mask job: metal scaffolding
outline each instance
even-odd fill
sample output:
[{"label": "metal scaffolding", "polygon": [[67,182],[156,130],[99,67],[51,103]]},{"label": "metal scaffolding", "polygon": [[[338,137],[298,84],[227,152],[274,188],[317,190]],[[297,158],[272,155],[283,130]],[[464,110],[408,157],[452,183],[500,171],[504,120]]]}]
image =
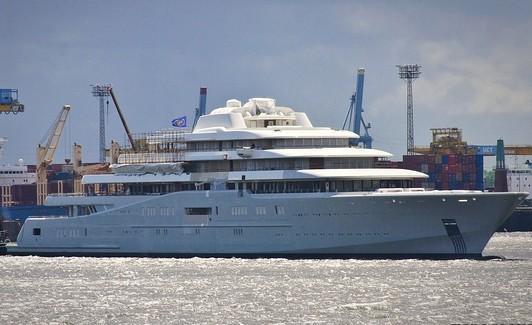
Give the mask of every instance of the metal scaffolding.
[{"label": "metal scaffolding", "polygon": [[184,153],[186,149],[185,134],[191,132],[184,130],[163,130],[159,131],[146,133],[137,133],[131,134],[136,151],[132,147],[129,140],[124,141],[124,145],[120,149],[118,161],[119,164],[159,163],[184,162]]}]

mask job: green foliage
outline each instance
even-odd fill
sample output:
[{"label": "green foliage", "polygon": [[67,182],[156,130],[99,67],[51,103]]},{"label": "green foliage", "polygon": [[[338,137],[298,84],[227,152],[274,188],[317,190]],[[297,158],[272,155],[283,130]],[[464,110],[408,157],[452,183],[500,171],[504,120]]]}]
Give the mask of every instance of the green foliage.
[{"label": "green foliage", "polygon": [[487,188],[493,188],[495,185],[495,171],[493,170],[484,170],[484,187]]}]

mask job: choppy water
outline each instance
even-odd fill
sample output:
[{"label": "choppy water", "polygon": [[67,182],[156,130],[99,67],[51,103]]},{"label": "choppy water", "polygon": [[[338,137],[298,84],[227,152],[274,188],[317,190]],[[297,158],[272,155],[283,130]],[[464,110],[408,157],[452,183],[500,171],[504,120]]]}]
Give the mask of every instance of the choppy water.
[{"label": "choppy water", "polygon": [[532,323],[532,233],[507,233],[494,235],[484,255],[503,255],[509,259],[484,261],[464,260],[438,261],[406,260],[327,260],[231,259],[65,258],[16,257],[0,256],[0,324],[28,324],[32,323],[81,324],[107,323],[140,324],[197,323],[214,324],[234,324],[283,323],[287,324],[408,323]]}]

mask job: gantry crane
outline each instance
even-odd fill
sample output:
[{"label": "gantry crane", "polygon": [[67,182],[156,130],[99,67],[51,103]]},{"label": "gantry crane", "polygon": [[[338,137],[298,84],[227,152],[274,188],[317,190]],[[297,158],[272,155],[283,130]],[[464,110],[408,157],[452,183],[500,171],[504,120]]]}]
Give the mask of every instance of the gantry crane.
[{"label": "gantry crane", "polygon": [[52,163],[62,132],[64,126],[71,107],[68,105],[64,105],[61,110],[50,131],[47,135],[45,144],[39,144],[37,148],[37,163],[36,161],[37,169],[37,204],[42,205],[47,195],[47,168]]},{"label": "gantry crane", "polygon": [[8,114],[10,113],[17,114],[24,111],[24,105],[19,102],[18,97],[18,89],[0,89],[0,115],[3,111],[3,113]]},{"label": "gantry crane", "polygon": [[[368,132],[371,127],[370,123],[365,124],[362,114],[364,111],[362,105],[364,82],[364,78],[365,68],[358,68],[357,73],[356,92],[352,95],[349,109],[345,120],[342,129],[348,129],[361,136],[357,139],[351,139],[350,145],[357,146],[361,143],[364,148],[372,148],[372,143],[373,139]],[[364,130],[364,134],[361,134],[362,126]]]}]

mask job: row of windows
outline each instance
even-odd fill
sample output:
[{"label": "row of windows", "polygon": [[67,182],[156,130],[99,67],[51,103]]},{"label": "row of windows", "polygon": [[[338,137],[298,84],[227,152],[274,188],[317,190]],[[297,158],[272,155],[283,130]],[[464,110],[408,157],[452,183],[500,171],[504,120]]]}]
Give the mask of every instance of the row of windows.
[{"label": "row of windows", "polygon": [[276,148],[287,148],[310,147],[348,147],[348,138],[311,138],[309,139],[278,139],[274,140],[273,147]]},{"label": "row of windows", "polygon": [[[14,178],[10,181],[13,183],[17,182],[17,180],[20,181],[20,178]],[[8,184],[9,180],[4,180],[4,182],[5,183],[1,184],[0,185],[8,185],[7,182]],[[30,181],[27,179],[23,179],[23,183],[27,183]],[[9,185],[11,185],[10,183]]]},{"label": "row of windows", "polygon": [[[390,234],[386,232],[382,233],[378,232],[354,233],[350,232],[344,233],[327,233],[323,232],[317,233],[295,233],[295,237],[303,236],[305,237],[310,236],[314,237],[319,236],[356,236],[387,236]],[[63,229],[57,229],[56,234],[57,238],[73,238],[86,237],[88,233],[87,232],[87,228],[65,228]],[[167,236],[169,232],[167,228],[155,228],[154,231],[155,235],[160,236]],[[198,228],[192,229],[188,228],[184,230],[184,235],[200,235],[200,229]],[[244,233],[243,228],[233,228],[233,236],[242,236]],[[41,228],[32,228],[32,235],[37,236],[41,236]],[[284,234],[280,233],[276,233],[275,236],[284,236]],[[130,233],[130,230],[123,230],[123,233]]]},{"label": "row of windows", "polygon": [[212,213],[212,208],[208,207],[202,208],[204,207],[197,207],[193,208],[185,208],[185,214],[190,215],[211,215]]},{"label": "row of windows", "polygon": [[294,148],[310,148],[333,147],[348,147],[349,143],[349,139],[345,138],[288,138],[284,139],[265,139],[245,140],[223,141],[196,141],[187,143],[187,151],[213,151],[232,150],[244,147],[249,147],[259,149],[271,149]]},{"label": "row of windows", "polygon": [[75,206],[68,206],[68,212],[67,212],[69,216],[77,216],[88,215],[96,212],[96,207],[93,205],[79,205]]},{"label": "row of windows", "polygon": [[148,216],[148,217],[157,215],[157,210],[159,210],[155,207],[143,207],[142,210],[142,215],[144,216]]},{"label": "row of windows", "polygon": [[[244,183],[247,190],[253,193],[293,193],[316,192],[346,192],[373,191],[380,188],[412,188],[412,180],[320,180],[318,181],[272,181],[260,182],[254,181],[244,182],[238,182],[239,186],[239,190],[244,190]],[[208,190],[212,189],[209,183],[164,183],[160,184],[124,184],[121,192],[112,192],[108,189],[112,186],[102,186],[98,194],[117,195],[158,195],[180,191]],[[221,183],[218,189],[236,190],[236,183]],[[144,208],[143,215],[149,216],[159,212],[153,212],[148,208]],[[174,215],[175,211],[160,212],[161,215]]]},{"label": "row of windows", "polygon": [[172,216],[176,215],[176,208],[174,207],[143,207],[141,211],[141,212],[143,216],[147,216],[149,217],[158,215],[163,216]]},{"label": "row of windows", "polygon": [[86,237],[87,235],[87,228],[59,228],[61,229],[57,229],[56,234],[57,238],[75,238]]},{"label": "row of windows", "polygon": [[[159,211],[161,216],[170,216],[175,215],[176,210],[175,207],[162,207],[158,208],[152,207],[142,207],[142,216],[156,216]],[[214,210],[210,207],[188,207],[184,209],[186,215],[212,215]],[[231,212],[232,215],[248,215],[248,207],[232,207]],[[267,208],[259,206],[255,208],[256,215],[267,215]],[[280,206],[275,206],[275,214],[279,215],[283,215],[285,212],[284,207]],[[216,207],[216,214],[218,214],[218,207]]]},{"label": "row of windows", "polygon": [[246,126],[250,128],[262,128],[270,126],[281,126],[294,125],[294,119],[292,118],[286,118],[282,119],[274,119],[268,120],[246,119]]},{"label": "row of windows", "polygon": [[232,207],[231,211],[232,213],[232,215],[246,215],[248,214],[247,207]]},{"label": "row of windows", "polygon": [[364,168],[374,168],[374,158],[287,158],[285,159],[251,159],[223,161],[214,161],[196,162],[187,166],[187,171],[194,172],[215,172],[238,171],[282,170],[318,169],[341,169]]},{"label": "row of windows", "polygon": [[[58,228],[56,231],[56,237],[59,238],[75,238],[86,237],[88,234],[87,228]],[[32,235],[35,236],[41,236],[41,228],[33,228],[32,231]]]},{"label": "row of windows", "polygon": [[381,188],[408,188],[412,187],[412,182],[408,180],[349,180],[345,181],[341,180],[332,180],[330,181],[309,181],[287,182],[251,182],[247,184],[248,189],[253,193],[261,194],[262,193],[296,193],[319,192],[348,192],[371,191]]},{"label": "row of windows", "polygon": [[0,174],[23,174],[27,172],[23,171],[7,171],[3,170],[5,171],[0,171]]},{"label": "row of windows", "polygon": [[256,214],[259,215],[266,215],[266,207],[256,207]]},{"label": "row of windows", "polygon": [[[158,208],[154,207],[142,207],[142,215],[150,217],[158,215],[163,216],[172,216],[176,214],[176,210],[175,207],[162,207]],[[186,215],[212,215],[213,211],[211,207],[188,207],[184,209]],[[248,215],[248,207],[232,207],[231,212],[232,215]],[[256,215],[267,215],[267,207],[256,207]],[[284,207],[276,206],[275,211],[276,214],[284,214]],[[216,207],[216,214],[218,214],[218,207]]]},{"label": "row of windows", "polygon": [[[124,195],[131,195],[162,194],[183,191],[208,190],[210,189],[210,184],[206,183],[160,183],[150,184],[147,183],[143,184],[124,184],[113,188],[104,183],[96,194],[89,186],[88,190],[88,194]],[[107,184],[110,185],[116,185],[114,184]],[[117,185],[121,185],[123,184],[116,184]]]}]

